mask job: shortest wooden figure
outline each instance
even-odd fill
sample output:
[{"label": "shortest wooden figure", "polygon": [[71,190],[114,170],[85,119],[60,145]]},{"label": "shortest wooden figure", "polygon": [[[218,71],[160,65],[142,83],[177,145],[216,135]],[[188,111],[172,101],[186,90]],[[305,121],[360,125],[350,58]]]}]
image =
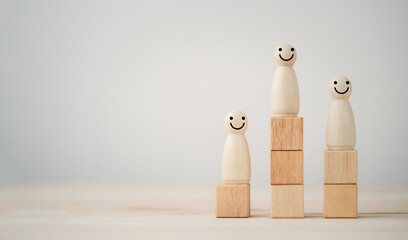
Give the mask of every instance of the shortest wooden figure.
[{"label": "shortest wooden figure", "polygon": [[336,77],[329,83],[329,92],[332,99],[329,110],[326,133],[326,140],[327,150],[324,151],[324,218],[357,218],[358,214],[358,208],[357,161],[357,151],[354,149],[356,144],[356,133],[354,115],[349,99],[352,92],[352,85],[350,80],[344,77]]},{"label": "shortest wooden figure", "polygon": [[251,172],[250,157],[248,145],[245,135],[248,125],[248,120],[246,115],[241,111],[231,111],[226,116],[225,121],[225,125],[228,135],[225,143],[222,164],[222,172],[223,184],[216,184],[216,218],[230,218],[249,217],[250,211],[250,187],[249,183],[251,176]]}]

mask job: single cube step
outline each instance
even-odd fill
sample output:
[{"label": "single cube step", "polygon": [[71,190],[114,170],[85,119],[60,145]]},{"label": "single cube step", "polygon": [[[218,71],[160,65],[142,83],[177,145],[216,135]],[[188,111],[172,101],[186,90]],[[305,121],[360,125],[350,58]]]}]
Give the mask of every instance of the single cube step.
[{"label": "single cube step", "polygon": [[270,185],[283,184],[303,184],[303,151],[271,151],[270,168]]},{"label": "single cube step", "polygon": [[271,218],[304,218],[304,185],[271,185]]},{"label": "single cube step", "polygon": [[250,213],[250,184],[216,184],[216,218],[245,218],[249,217]]},{"label": "single cube step", "polygon": [[270,150],[303,150],[303,117],[272,117],[270,120]]},{"label": "single cube step", "polygon": [[324,153],[324,184],[357,184],[357,178],[358,174],[357,167],[357,151],[355,150],[336,151],[330,150],[326,150]]},{"label": "single cube step", "polygon": [[357,218],[358,212],[358,194],[357,185],[324,185],[324,218]]}]

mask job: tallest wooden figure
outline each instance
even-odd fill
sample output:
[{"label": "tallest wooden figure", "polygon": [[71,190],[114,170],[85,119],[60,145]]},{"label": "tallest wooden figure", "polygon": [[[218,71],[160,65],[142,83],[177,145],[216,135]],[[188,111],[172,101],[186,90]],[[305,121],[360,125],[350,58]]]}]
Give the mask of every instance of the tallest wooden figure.
[{"label": "tallest wooden figure", "polygon": [[304,197],[303,174],[303,118],[298,116],[300,103],[299,98],[299,89],[296,75],[293,66],[297,57],[297,53],[294,47],[287,44],[279,46],[275,52],[275,59],[278,66],[273,81],[271,95],[271,104],[272,116],[270,119],[270,171],[271,196],[271,218],[304,218]]},{"label": "tallest wooden figure", "polygon": [[298,117],[300,103],[299,96],[299,90],[297,78],[293,66],[296,61],[297,55],[295,48],[292,45],[285,44],[278,47],[275,52],[275,59],[278,65],[277,69],[275,73],[272,87],[271,100],[271,108],[273,116],[292,117]]}]

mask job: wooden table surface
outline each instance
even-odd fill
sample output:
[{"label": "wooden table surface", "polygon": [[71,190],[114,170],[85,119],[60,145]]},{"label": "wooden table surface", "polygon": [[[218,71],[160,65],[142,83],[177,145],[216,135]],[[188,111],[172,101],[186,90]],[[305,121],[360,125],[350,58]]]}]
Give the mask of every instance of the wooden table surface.
[{"label": "wooden table surface", "polygon": [[99,239],[232,239],[361,239],[408,239],[408,188],[359,188],[359,219],[322,219],[322,187],[305,187],[305,219],[269,219],[269,186],[251,186],[251,217],[247,219],[215,219],[214,214],[214,186],[74,186],[43,185],[39,186],[16,186],[0,187],[0,240],[17,239]]}]

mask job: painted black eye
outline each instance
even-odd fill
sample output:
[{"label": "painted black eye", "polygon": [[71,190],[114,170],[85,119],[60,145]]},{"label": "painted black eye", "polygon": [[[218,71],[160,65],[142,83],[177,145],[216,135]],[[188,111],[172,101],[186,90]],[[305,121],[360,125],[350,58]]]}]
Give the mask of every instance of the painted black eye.
[{"label": "painted black eye", "polygon": [[294,50],[294,48],[291,48],[292,53]]},{"label": "painted black eye", "polygon": [[245,120],[245,117],[243,115],[242,120]]},{"label": "painted black eye", "polygon": [[282,51],[282,48],[277,49],[280,51]]},{"label": "painted black eye", "polygon": [[348,81],[346,81],[346,83],[348,86],[350,82]]},{"label": "painted black eye", "polygon": [[337,83],[337,81],[334,81],[335,86]]},{"label": "painted black eye", "polygon": [[233,117],[231,115],[229,119],[232,120],[233,120]]}]

